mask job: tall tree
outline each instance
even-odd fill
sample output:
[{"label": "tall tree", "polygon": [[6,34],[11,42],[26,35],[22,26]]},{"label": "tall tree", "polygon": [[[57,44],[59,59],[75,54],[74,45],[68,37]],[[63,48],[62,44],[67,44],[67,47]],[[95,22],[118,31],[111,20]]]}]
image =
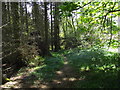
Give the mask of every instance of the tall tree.
[{"label": "tall tree", "polygon": [[20,33],[19,29],[20,31],[19,22],[19,15],[18,10],[19,12],[18,7],[18,3],[16,2],[11,2],[11,7],[12,21],[12,26],[14,33],[14,40],[13,38],[14,42],[18,43],[15,45],[18,47],[20,43],[19,40],[19,31]]},{"label": "tall tree", "polygon": [[53,51],[53,28],[54,30],[53,25],[53,6],[52,1],[50,5],[51,17],[51,48]]},{"label": "tall tree", "polygon": [[55,9],[54,22],[54,41],[55,51],[58,51],[60,48],[60,43],[59,30],[59,10],[58,6],[59,8],[59,3],[57,1],[55,4]]},{"label": "tall tree", "polygon": [[44,11],[45,19],[45,42],[46,50],[46,54],[48,54],[49,50],[48,35],[48,19],[47,8],[47,4],[49,3],[45,2],[44,3],[44,7],[45,11],[44,9],[45,13]]},{"label": "tall tree", "polygon": [[23,2],[20,2],[19,6],[20,4],[19,8],[20,6],[19,10],[20,8],[20,20],[19,18],[20,22],[20,32],[21,38],[20,36],[21,42],[22,45],[24,42],[25,37],[23,33],[24,31],[25,33],[24,22],[25,24],[24,20],[25,22],[24,17],[24,6],[23,8],[24,4]]},{"label": "tall tree", "polygon": [[[41,8],[40,6],[37,2],[33,2],[33,11],[32,9],[33,13],[32,11],[33,15],[34,28],[36,32],[35,40],[36,38],[37,45],[39,49],[38,51],[40,55],[45,56],[46,55],[50,55],[49,49],[48,36],[48,25],[47,10],[47,4],[45,1],[44,5],[44,10],[39,9],[42,8],[43,8],[42,2],[41,4]],[[43,15],[45,16],[43,17],[42,15]],[[44,13],[42,14],[40,13]],[[46,35],[43,35],[44,34]]]},{"label": "tall tree", "polygon": [[25,2],[25,13],[26,19],[25,17],[26,21],[25,19],[26,23],[26,31],[28,34],[29,29],[28,31],[28,19],[27,6],[27,2]]}]

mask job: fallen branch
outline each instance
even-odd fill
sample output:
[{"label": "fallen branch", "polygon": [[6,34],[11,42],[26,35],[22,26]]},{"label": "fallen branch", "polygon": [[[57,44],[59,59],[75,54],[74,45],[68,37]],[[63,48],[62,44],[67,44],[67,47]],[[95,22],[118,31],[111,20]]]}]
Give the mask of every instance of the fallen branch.
[{"label": "fallen branch", "polygon": [[0,25],[0,29],[8,25],[10,22],[8,22],[8,23],[1,26]]}]

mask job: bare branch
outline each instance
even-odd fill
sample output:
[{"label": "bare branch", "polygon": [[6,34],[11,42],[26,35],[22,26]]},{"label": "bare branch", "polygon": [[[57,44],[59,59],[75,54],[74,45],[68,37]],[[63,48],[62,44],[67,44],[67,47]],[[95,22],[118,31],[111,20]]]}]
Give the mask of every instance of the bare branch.
[{"label": "bare branch", "polygon": [[77,9],[77,10],[84,7],[92,2],[92,1],[89,2],[85,4],[86,5],[81,6],[78,8]]},{"label": "bare branch", "polygon": [[8,23],[1,26],[0,27],[1,28],[2,28],[8,25],[10,22],[8,22]]}]

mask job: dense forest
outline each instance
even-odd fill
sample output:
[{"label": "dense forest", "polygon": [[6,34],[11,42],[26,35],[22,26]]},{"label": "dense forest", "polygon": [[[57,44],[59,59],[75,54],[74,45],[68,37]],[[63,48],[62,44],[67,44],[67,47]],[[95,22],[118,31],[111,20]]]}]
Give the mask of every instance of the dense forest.
[{"label": "dense forest", "polygon": [[119,20],[120,18],[120,2],[101,2],[86,1],[82,2],[2,2],[2,25],[0,28],[2,28],[2,83],[1,87],[4,88],[118,88],[120,83],[118,78],[119,74],[120,67],[120,56],[118,48],[120,44],[119,40],[120,24]]}]

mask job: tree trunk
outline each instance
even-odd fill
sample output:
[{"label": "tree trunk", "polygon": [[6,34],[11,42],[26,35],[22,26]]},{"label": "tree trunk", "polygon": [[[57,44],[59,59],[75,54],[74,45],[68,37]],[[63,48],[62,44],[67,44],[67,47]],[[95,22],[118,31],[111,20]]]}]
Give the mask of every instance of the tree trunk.
[{"label": "tree trunk", "polygon": [[18,7],[18,3],[16,2],[11,2],[11,9],[12,13],[11,11],[12,16],[13,24],[12,22],[13,28],[12,26],[14,34],[13,40],[14,38],[14,42],[16,42],[15,48],[16,46],[16,49],[19,45],[20,44],[19,39],[19,28],[20,30],[19,25],[19,18]]},{"label": "tree trunk", "polygon": [[25,9],[26,19],[25,17],[26,21],[25,19],[26,23],[26,31],[28,34],[29,29],[28,31],[28,20],[27,7],[27,3],[25,1]]},{"label": "tree trunk", "polygon": [[51,48],[53,52],[53,16],[52,13],[53,15],[52,10],[53,12],[52,8],[52,1],[50,5],[51,17]]},{"label": "tree trunk", "polygon": [[48,19],[47,15],[48,17],[47,12],[47,4],[49,3],[45,2],[44,1],[45,14],[45,45],[46,51],[45,51],[47,56],[48,54],[49,56],[49,49],[48,36]]},{"label": "tree trunk", "polygon": [[60,43],[59,30],[59,8],[58,10],[59,3],[57,3],[59,2],[55,3],[55,9],[54,22],[55,26],[54,24],[54,41],[55,51],[58,51],[60,48]]}]

